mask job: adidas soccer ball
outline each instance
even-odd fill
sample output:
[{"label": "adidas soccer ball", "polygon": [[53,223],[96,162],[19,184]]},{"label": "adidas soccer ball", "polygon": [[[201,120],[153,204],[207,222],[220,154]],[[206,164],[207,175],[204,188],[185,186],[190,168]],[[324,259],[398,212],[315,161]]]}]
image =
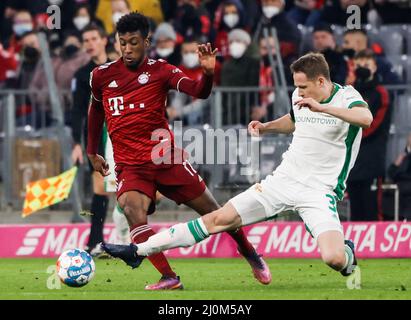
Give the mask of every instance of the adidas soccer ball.
[{"label": "adidas soccer ball", "polygon": [[95,264],[92,258],[86,251],[79,249],[73,249],[65,251],[61,254],[57,261],[57,274],[61,281],[65,284],[71,287],[81,287],[87,284],[94,277],[95,271]]}]

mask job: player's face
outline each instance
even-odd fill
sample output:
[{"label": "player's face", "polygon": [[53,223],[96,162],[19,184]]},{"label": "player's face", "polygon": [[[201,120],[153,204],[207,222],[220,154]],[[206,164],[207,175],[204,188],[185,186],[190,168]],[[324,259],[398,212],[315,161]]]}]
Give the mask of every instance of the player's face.
[{"label": "player's face", "polygon": [[124,64],[128,67],[133,69],[138,67],[141,63],[145,57],[146,53],[146,49],[148,48],[149,44],[148,39],[143,38],[140,32],[136,32],[130,33],[128,32],[124,34],[119,34],[120,49],[122,54]]},{"label": "player's face", "polygon": [[294,84],[298,89],[298,95],[303,98],[312,98],[317,101],[321,101],[322,99],[323,90],[322,90],[324,83],[324,78],[320,77],[314,80],[308,79],[305,73],[299,72],[293,73]]}]

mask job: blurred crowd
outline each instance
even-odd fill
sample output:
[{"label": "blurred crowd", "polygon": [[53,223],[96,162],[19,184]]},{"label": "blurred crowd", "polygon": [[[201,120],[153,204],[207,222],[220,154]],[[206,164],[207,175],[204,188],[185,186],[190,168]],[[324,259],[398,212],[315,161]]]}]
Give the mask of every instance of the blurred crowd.
[{"label": "blurred crowd", "polygon": [[[115,35],[116,22],[125,14],[136,10],[150,18],[151,28],[150,36],[152,45],[149,52],[149,57],[164,59],[180,68],[190,77],[197,78],[202,74],[196,50],[198,44],[208,42],[219,49],[214,85],[222,87],[275,87],[273,72],[273,57],[281,57],[285,79],[289,87],[294,84],[288,67],[299,56],[309,51],[322,52],[330,66],[331,80],[342,85],[353,85],[368,102],[375,119],[371,128],[364,131],[361,151],[348,185],[354,216],[360,219],[376,219],[374,213],[379,212],[376,201],[362,201],[367,197],[375,197],[375,193],[370,193],[370,185],[378,184],[385,175],[385,156],[392,111],[393,97],[385,85],[411,83],[411,67],[407,70],[407,61],[411,59],[411,1],[405,0],[186,0],[1,0],[0,8],[0,89],[27,89],[33,94],[17,96],[17,124],[31,116],[34,104],[42,107],[47,123],[51,122],[48,84],[41,56],[39,33],[44,31],[50,49],[52,68],[58,89],[63,93],[62,103],[65,110],[67,125],[71,120],[73,79],[80,68],[89,64],[92,58],[96,64],[95,49],[84,32],[98,27],[100,37],[107,38],[104,42],[106,55],[101,63],[118,59],[121,55]],[[262,91],[255,95],[233,99],[223,99],[223,125],[245,124],[248,119],[261,120],[272,114],[275,103],[274,91]],[[170,120],[180,120],[189,125],[201,125],[204,121],[204,110],[210,102],[196,99],[174,92],[168,100],[167,113]],[[360,7],[361,29],[346,29],[347,19],[352,15],[346,11],[351,4]],[[48,29],[49,7],[57,4],[61,13],[61,29]],[[400,176],[398,168],[406,161],[408,172],[409,160],[403,153],[391,167],[390,174],[394,180]],[[263,32],[267,28],[275,27],[278,40],[269,35]],[[233,121],[231,113],[238,111],[242,116]],[[378,33],[388,26],[385,37]],[[373,217],[364,217],[364,212],[372,213]],[[364,208],[364,203],[372,204],[372,208]],[[407,145],[407,156],[411,148]],[[246,102],[249,108],[243,109]]]}]

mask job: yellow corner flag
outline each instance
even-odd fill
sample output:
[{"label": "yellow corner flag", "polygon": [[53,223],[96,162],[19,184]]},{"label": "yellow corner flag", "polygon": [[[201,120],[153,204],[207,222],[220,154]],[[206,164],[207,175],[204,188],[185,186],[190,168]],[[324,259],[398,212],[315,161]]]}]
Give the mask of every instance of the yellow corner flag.
[{"label": "yellow corner flag", "polygon": [[77,166],[70,169],[57,176],[31,182],[26,187],[26,195],[24,204],[22,217],[25,217],[39,210],[62,201],[68,197],[75,177],[77,172]]}]

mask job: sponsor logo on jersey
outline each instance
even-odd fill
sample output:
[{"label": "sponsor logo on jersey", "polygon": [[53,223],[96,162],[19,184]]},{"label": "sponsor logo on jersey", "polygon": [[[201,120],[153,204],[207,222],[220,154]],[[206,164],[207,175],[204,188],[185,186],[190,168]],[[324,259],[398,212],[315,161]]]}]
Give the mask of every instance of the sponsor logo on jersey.
[{"label": "sponsor logo on jersey", "polygon": [[337,125],[337,119],[322,118],[318,117],[299,116],[295,116],[295,118],[296,122],[300,122],[307,123],[325,125],[329,125],[333,126]]},{"label": "sponsor logo on jersey", "polygon": [[145,73],[140,74],[138,78],[138,82],[143,85],[144,84],[146,84],[149,80],[150,74],[149,74],[145,72]]},{"label": "sponsor logo on jersey", "polygon": [[182,71],[178,68],[174,68],[176,69],[172,70],[172,73],[182,73]]}]

